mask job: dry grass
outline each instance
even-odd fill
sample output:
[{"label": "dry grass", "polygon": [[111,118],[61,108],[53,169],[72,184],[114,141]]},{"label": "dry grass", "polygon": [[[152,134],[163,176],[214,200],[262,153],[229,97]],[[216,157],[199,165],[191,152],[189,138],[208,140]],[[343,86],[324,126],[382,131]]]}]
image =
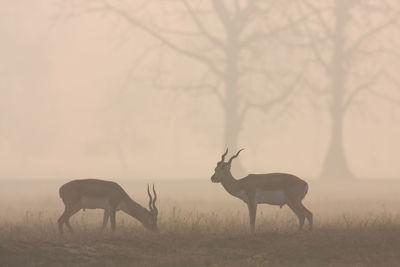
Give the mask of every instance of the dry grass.
[{"label": "dry grass", "polygon": [[[60,237],[57,232],[56,220],[62,210],[62,205],[56,194],[47,194],[53,190],[41,191],[36,189],[28,194],[23,189],[20,194],[3,191],[1,195],[0,218],[0,266],[399,266],[400,262],[400,197],[384,192],[375,195],[363,194],[356,195],[336,190],[334,194],[331,188],[325,189],[315,186],[316,193],[306,200],[306,204],[315,214],[315,228],[313,232],[297,232],[297,220],[286,206],[282,209],[264,206],[259,209],[256,235],[249,235],[246,207],[239,200],[215,197],[211,190],[209,198],[202,199],[195,195],[174,196],[174,192],[165,191],[164,198],[160,196],[160,234],[154,234],[144,230],[142,226],[127,216],[118,213],[117,224],[117,233],[113,235],[108,232],[100,234],[98,230],[101,223],[101,212],[97,211],[80,212],[72,218],[72,222],[77,234]],[[146,203],[144,198],[138,202]],[[219,195],[224,191],[215,191]]]}]

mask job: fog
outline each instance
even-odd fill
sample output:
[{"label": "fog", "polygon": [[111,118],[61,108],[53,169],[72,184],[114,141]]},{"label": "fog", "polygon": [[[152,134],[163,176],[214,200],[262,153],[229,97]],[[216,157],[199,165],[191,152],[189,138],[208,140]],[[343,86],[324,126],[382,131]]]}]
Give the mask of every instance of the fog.
[{"label": "fog", "polygon": [[400,197],[400,165],[398,161],[400,126],[400,52],[400,2],[394,0],[48,0],[0,0],[0,266],[336,266],[397,266],[399,261]]},{"label": "fog", "polygon": [[[129,5],[122,1],[110,1],[110,5],[132,14],[139,24],[127,21],[121,13],[104,8],[101,1],[50,1],[2,0],[0,4],[0,179],[67,179],[91,177],[95,178],[148,180],[165,179],[209,179],[217,162],[228,145],[234,154],[237,149],[245,148],[237,162],[243,167],[234,171],[238,177],[247,173],[290,172],[308,180],[320,178],[332,136],[332,102],[328,99],[330,87],[344,86],[348,92],[343,94],[354,102],[342,117],[343,148],[346,162],[355,178],[399,178],[400,167],[398,163],[400,107],[399,79],[395,74],[399,66],[398,59],[399,29],[395,20],[400,9],[395,1],[388,1],[387,6],[378,1],[368,1],[369,6],[349,6],[350,21],[342,37],[345,47],[357,42],[359,37],[371,30],[354,50],[361,53],[338,55],[329,50],[335,48],[324,34],[320,17],[333,29],[339,29],[339,23],[334,23],[334,12],[302,17],[311,12],[310,6],[283,1],[279,4],[271,4],[272,13],[255,13],[242,38],[250,37],[253,30],[272,32],[275,27],[280,32],[253,46],[237,58],[237,75],[228,74],[230,58],[222,59],[222,55],[202,33],[181,2],[134,1]],[[206,1],[190,1],[192,7],[206,31],[222,40],[228,40],[224,27],[212,13],[212,5]],[[184,50],[190,51],[213,62],[213,67],[224,72],[220,75],[207,64],[172,48],[146,29],[157,32]],[[341,56],[347,61],[342,69],[347,77],[345,82],[331,81],[323,65],[330,64],[330,72],[337,71],[331,63],[336,61]],[[342,1],[311,1],[316,8],[332,7]],[[237,9],[246,7],[246,1],[238,1]],[[238,74],[247,69],[252,75]],[[231,87],[238,93],[230,97]],[[227,87],[236,78],[236,83]]]}]

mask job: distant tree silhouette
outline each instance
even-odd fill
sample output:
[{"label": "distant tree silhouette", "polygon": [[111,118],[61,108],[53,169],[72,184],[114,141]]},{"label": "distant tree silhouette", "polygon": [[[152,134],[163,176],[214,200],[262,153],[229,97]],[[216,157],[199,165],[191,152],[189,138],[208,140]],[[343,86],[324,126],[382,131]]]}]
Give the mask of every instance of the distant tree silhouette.
[{"label": "distant tree silhouette", "polygon": [[[205,1],[145,1],[133,7],[121,1],[92,0],[87,4],[81,4],[77,1],[69,0],[65,6],[73,10],[71,14],[78,14],[96,12],[107,14],[112,14],[124,21],[135,29],[140,29],[156,40],[165,48],[202,65],[203,69],[202,80],[186,88],[193,90],[208,90],[216,96],[221,106],[224,116],[224,122],[223,147],[229,147],[231,151],[237,151],[239,136],[248,111],[252,109],[257,109],[268,113],[273,107],[283,104],[293,93],[295,88],[299,85],[302,78],[302,73],[298,68],[306,68],[300,64],[286,64],[285,60],[290,59],[288,47],[278,43],[281,35],[296,33],[296,25],[306,18],[300,15],[292,7],[292,1],[262,1],[258,0],[232,1],[209,0]],[[165,7],[165,13],[158,16],[152,16],[151,11],[155,7]],[[253,79],[263,80],[257,89],[252,88],[249,82]],[[169,27],[169,19],[178,21],[174,27]],[[173,18],[168,18],[171,12]],[[281,63],[277,64],[278,59]]]},{"label": "distant tree silhouette", "polygon": [[354,174],[350,169],[345,153],[343,142],[344,131],[343,127],[345,118],[350,108],[354,105],[361,94],[368,93],[374,93],[374,86],[380,78],[384,77],[385,69],[383,64],[365,67],[368,59],[377,58],[385,52],[387,44],[375,46],[373,42],[378,42],[377,37],[384,32],[394,28],[398,20],[398,15],[392,6],[394,2],[389,3],[384,1],[351,1],[343,0],[321,1],[301,0],[299,3],[300,9],[315,13],[308,20],[303,22],[305,33],[309,40],[309,44],[316,63],[322,70],[327,79],[326,89],[316,86],[317,82],[309,82],[308,84],[318,96],[326,96],[329,116],[331,121],[330,138],[329,145],[320,174],[321,178],[334,180],[354,178]]}]

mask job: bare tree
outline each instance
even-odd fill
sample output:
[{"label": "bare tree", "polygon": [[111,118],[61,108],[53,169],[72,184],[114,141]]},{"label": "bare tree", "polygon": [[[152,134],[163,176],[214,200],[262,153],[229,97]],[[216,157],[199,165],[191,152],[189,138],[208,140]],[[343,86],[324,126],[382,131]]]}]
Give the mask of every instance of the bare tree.
[{"label": "bare tree", "polygon": [[[192,1],[183,0],[175,1],[145,1],[133,7],[121,1],[92,0],[83,5],[77,1],[70,0],[66,2],[66,7],[71,9],[75,15],[91,12],[111,14],[120,19],[134,29],[140,30],[156,40],[165,48],[193,61],[200,64],[196,69],[201,69],[202,74],[196,84],[187,85],[184,89],[205,90],[211,92],[216,96],[222,108],[224,119],[223,147],[228,147],[234,151],[238,148],[237,144],[247,112],[251,109],[258,109],[264,112],[270,111],[272,107],[283,103],[291,95],[301,79],[298,69],[293,68],[293,64],[276,64],[277,55],[287,57],[288,52],[284,50],[286,46],[278,45],[279,36],[293,31],[295,25],[303,19],[294,9],[289,9],[293,1],[261,1],[257,0],[235,1],[204,0]],[[248,82],[253,79],[262,80],[256,84],[257,89],[252,88]],[[279,58],[280,62],[285,62],[285,58]],[[281,65],[283,69],[277,69]]]},{"label": "bare tree", "polygon": [[380,60],[375,60],[373,65],[368,64],[368,60],[377,59],[386,52],[387,46],[378,39],[381,34],[394,28],[397,22],[398,12],[390,5],[395,2],[389,3],[382,1],[367,1],[359,0],[355,1],[339,0],[326,1],[322,2],[307,0],[302,0],[300,8],[314,13],[304,24],[304,29],[316,64],[321,69],[327,80],[326,88],[320,88],[320,81],[316,81],[315,74],[308,84],[315,94],[325,96],[327,100],[328,111],[331,123],[329,147],[322,166],[321,177],[328,179],[344,179],[354,177],[346,159],[343,138],[344,131],[343,127],[345,118],[350,108],[355,105],[361,94],[372,93],[374,87],[385,71],[384,64],[376,64]]}]

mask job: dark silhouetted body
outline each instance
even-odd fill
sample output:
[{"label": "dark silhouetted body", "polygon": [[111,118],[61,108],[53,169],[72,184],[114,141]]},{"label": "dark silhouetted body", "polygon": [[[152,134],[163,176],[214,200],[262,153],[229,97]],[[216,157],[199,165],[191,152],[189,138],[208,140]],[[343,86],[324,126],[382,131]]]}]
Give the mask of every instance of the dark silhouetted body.
[{"label": "dark silhouetted body", "polygon": [[228,151],[228,148],[218,163],[214,174],[211,178],[212,182],[216,183],[220,182],[228,193],[242,200],[248,205],[250,221],[251,231],[255,232],[255,224],[257,204],[266,204],[283,206],[288,205],[298,218],[300,231],[303,227],[305,218],[308,220],[310,230],[312,229],[313,219],[312,213],[301,203],[308,191],[308,184],[304,181],[296,176],[285,173],[251,174],[237,181],[232,175],[230,171],[232,160],[238,156],[241,150],[236,155],[232,156],[228,162],[223,162]]},{"label": "dark silhouetted body", "polygon": [[72,232],[72,228],[69,222],[69,218],[81,209],[103,209],[104,213],[102,229],[106,227],[109,218],[110,218],[112,231],[115,231],[115,224],[116,211],[121,210],[140,221],[145,227],[154,231],[157,231],[157,219],[158,211],[155,205],[157,195],[153,185],[154,200],[153,200],[148,187],[147,189],[150,200],[148,210],[130,198],[129,196],[121,186],[115,182],[95,179],[83,179],[81,180],[73,180],[61,186],[59,190],[59,194],[65,205],[65,209],[58,221],[60,234],[63,234],[63,224],[65,223],[70,231]]}]

